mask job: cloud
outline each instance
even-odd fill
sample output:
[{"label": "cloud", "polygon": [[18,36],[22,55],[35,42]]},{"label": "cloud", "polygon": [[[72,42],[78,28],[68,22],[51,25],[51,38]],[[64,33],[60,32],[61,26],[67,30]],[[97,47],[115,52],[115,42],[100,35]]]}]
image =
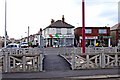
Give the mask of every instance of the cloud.
[{"label": "cloud", "polygon": [[[28,35],[24,32],[27,32],[27,27],[30,26],[30,34],[34,34],[37,33],[40,28],[44,28],[48,26],[50,23],[51,19],[55,19],[56,20],[61,19],[62,15],[65,15],[65,21],[70,24],[77,27],[80,26],[82,26],[82,8],[81,1],[83,0],[7,0],[7,28],[8,34],[10,37],[21,38],[22,35],[24,37]],[[117,23],[116,21],[118,12],[117,11],[117,5],[118,0],[105,0],[107,1],[101,0],[85,0],[86,2],[86,7],[85,5],[86,11],[86,26],[105,26],[108,24],[110,26]],[[0,29],[0,35],[3,36],[4,36],[4,0],[0,0]]]},{"label": "cloud", "polygon": [[[113,0],[109,0],[108,2],[108,0],[104,1],[105,0],[98,0],[100,1],[93,0],[89,1],[87,0],[85,4],[86,14],[86,26],[97,26],[95,27],[100,26],[98,27],[102,26],[106,26],[108,23],[110,27],[117,23],[118,19],[117,20],[118,16],[118,0],[114,0],[113,2]],[[81,2],[77,0],[76,3],[78,6],[81,5]],[[81,22],[80,25],[82,25]]]}]

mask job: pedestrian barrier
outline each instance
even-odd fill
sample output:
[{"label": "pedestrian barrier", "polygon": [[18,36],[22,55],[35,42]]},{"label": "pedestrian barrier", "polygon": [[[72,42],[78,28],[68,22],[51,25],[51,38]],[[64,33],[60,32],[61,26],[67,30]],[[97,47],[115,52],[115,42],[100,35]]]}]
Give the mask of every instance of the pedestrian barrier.
[{"label": "pedestrian barrier", "polygon": [[93,47],[91,48],[86,48],[86,53],[84,54],[82,54],[81,50],[83,49],[79,48],[71,48],[64,50],[66,51],[65,53],[61,53],[60,55],[67,60],[70,64],[72,69],[89,69],[104,68],[113,68],[120,67],[120,49],[117,47]]},{"label": "pedestrian barrier", "polygon": [[0,57],[0,68],[2,72],[29,72],[38,71],[42,71],[43,58],[44,58],[42,51],[41,52],[39,48],[20,48],[18,49],[5,49],[0,52],[1,56]]}]

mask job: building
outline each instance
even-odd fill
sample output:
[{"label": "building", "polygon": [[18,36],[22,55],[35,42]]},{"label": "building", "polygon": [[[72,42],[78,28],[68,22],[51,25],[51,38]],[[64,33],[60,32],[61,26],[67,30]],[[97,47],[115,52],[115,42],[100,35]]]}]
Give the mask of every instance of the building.
[{"label": "building", "polygon": [[45,41],[45,46],[48,47],[53,47],[68,46],[73,46],[74,44],[74,26],[71,25],[65,22],[65,19],[63,14],[62,19],[63,20],[59,20],[55,21],[53,19],[51,20],[51,24],[47,27],[44,29],[43,30],[43,34]]},{"label": "building", "polygon": [[[110,39],[111,39],[110,32],[110,27],[85,27],[85,40],[86,44],[85,42],[86,47],[91,46],[107,46],[105,47],[110,46],[111,46]],[[75,46],[81,46],[82,40],[82,27],[79,27],[74,29],[75,39]]]},{"label": "building", "polygon": [[29,46],[34,47],[41,47],[42,46],[43,48],[44,44],[44,40],[42,34],[42,29],[40,27],[40,31],[39,29],[38,33],[31,35],[27,37],[22,38],[20,41],[21,43],[24,42],[28,42]]},{"label": "building", "polygon": [[1,49],[4,45],[4,38],[0,36],[0,47]]},{"label": "building", "polygon": [[112,37],[111,42],[113,46],[120,46],[120,23],[117,24],[110,28],[110,34]]}]

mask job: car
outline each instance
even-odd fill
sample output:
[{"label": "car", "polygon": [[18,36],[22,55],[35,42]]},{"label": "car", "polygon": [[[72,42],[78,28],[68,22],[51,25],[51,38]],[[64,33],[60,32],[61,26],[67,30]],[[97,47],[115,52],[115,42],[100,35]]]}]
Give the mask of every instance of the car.
[{"label": "car", "polygon": [[19,44],[15,43],[11,43],[7,45],[6,48],[19,48]]},{"label": "car", "polygon": [[21,48],[27,48],[28,47],[28,43],[26,42],[21,42],[20,45]]}]

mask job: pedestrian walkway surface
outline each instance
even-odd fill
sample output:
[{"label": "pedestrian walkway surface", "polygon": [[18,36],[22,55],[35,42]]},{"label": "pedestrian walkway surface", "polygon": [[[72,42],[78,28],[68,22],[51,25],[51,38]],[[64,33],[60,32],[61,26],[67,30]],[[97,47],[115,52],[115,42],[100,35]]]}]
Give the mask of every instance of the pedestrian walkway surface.
[{"label": "pedestrian walkway surface", "polygon": [[59,55],[53,54],[51,55],[46,55],[44,61],[44,66],[43,66],[45,71],[61,71],[70,70],[70,66],[67,61],[66,61],[61,57]]},{"label": "pedestrian walkway surface", "polygon": [[70,70],[70,66],[66,60],[64,60],[60,55],[59,57],[58,51],[59,53],[59,48],[46,48],[45,51],[45,55],[46,53],[44,60],[44,67],[43,65],[44,71],[61,71]]}]

